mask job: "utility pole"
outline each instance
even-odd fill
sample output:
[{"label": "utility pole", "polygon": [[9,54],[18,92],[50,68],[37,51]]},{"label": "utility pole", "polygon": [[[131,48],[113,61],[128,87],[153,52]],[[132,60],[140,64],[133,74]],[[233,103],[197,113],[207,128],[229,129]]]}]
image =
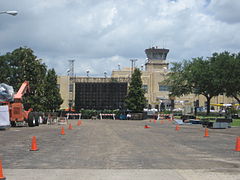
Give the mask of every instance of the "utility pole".
[{"label": "utility pole", "polygon": [[137,59],[130,59],[131,63],[131,71],[130,76],[132,76],[133,71],[135,67]]},{"label": "utility pole", "polygon": [[74,103],[73,102],[73,96],[74,98],[73,94],[74,90],[73,91],[74,82],[74,78],[73,80],[74,76],[74,61],[76,60],[68,60],[69,62],[69,75],[68,73],[69,77],[69,110],[71,110]]}]

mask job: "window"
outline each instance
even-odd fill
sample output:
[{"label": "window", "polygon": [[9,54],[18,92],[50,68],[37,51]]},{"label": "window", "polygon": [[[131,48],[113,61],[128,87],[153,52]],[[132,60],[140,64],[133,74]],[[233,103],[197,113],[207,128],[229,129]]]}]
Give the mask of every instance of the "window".
[{"label": "window", "polygon": [[148,85],[143,85],[142,88],[146,94],[148,91]]},{"label": "window", "polygon": [[159,85],[159,91],[169,91],[169,87],[165,85]]}]

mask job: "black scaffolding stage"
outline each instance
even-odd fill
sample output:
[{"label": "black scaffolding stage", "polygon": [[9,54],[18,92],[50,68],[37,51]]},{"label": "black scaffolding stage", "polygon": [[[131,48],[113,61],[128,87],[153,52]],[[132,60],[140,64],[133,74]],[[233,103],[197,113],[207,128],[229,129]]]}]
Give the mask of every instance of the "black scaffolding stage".
[{"label": "black scaffolding stage", "polygon": [[125,82],[81,82],[75,84],[75,107],[77,111],[83,109],[94,109],[98,110],[109,109],[120,109],[123,107],[124,101],[125,96],[126,98],[127,92],[127,83]]}]

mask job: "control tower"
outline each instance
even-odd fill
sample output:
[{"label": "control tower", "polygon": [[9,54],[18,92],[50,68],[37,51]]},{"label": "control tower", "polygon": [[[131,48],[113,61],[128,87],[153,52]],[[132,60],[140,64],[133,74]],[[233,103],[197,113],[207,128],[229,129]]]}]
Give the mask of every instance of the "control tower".
[{"label": "control tower", "polygon": [[146,71],[155,71],[164,69],[168,69],[169,62],[168,64],[166,61],[167,55],[169,51],[169,49],[161,49],[157,47],[151,47],[153,48],[145,49],[145,51],[147,58],[147,62],[145,63]]}]

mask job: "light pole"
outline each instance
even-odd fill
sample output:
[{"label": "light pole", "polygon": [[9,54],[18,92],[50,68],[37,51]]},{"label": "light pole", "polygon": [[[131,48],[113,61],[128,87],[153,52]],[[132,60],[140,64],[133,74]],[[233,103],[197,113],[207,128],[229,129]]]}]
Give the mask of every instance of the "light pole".
[{"label": "light pole", "polygon": [[1,11],[0,14],[8,14],[14,16],[16,16],[18,13],[18,11]]},{"label": "light pole", "polygon": [[120,72],[120,62],[118,65],[118,69]]},{"label": "light pole", "polygon": [[105,70],[104,72],[104,76],[106,79],[107,75],[107,72]]},{"label": "light pole", "polygon": [[89,77],[89,72],[91,71],[87,70],[86,69],[87,77]]}]

